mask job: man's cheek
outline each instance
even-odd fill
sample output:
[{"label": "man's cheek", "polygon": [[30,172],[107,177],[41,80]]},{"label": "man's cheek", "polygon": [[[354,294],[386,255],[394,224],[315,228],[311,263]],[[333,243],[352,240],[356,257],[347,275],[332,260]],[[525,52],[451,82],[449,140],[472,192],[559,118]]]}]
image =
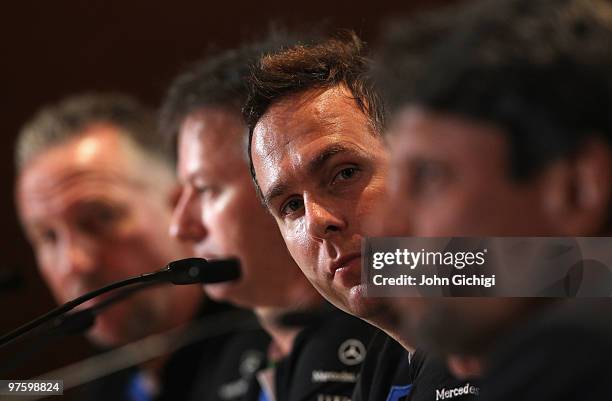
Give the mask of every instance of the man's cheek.
[{"label": "man's cheek", "polygon": [[307,247],[307,239],[305,230],[305,226],[302,221],[302,219],[298,220],[288,221],[280,221],[279,226],[281,234],[284,239],[286,244],[289,249],[294,248],[298,249]]},{"label": "man's cheek", "polygon": [[456,207],[457,205],[453,202],[447,202],[446,199],[440,198],[438,199],[429,199],[425,202],[415,202],[410,205],[407,218],[411,228],[411,233],[416,236],[452,236],[455,231],[455,227],[457,224],[457,218],[461,219],[462,214],[456,215],[460,212]]},{"label": "man's cheek", "polygon": [[295,241],[295,238],[287,235],[283,232],[283,238],[285,239],[285,243],[290,254],[299,266],[301,269],[304,264],[305,257],[305,248],[300,246],[299,245],[299,241]]},{"label": "man's cheek", "polygon": [[290,254],[302,270],[307,274],[307,266],[309,266],[312,259],[312,244],[309,244],[308,237],[300,224],[292,224],[290,225],[283,225],[281,228],[281,234],[283,237]]},{"label": "man's cheek", "polygon": [[43,274],[43,278],[53,297],[58,304],[64,303],[70,300],[76,296],[75,294],[71,293],[70,289],[74,286],[65,279],[61,278],[59,275],[47,274]]},{"label": "man's cheek", "polygon": [[109,245],[105,247],[105,251],[100,260],[99,268],[95,273],[96,276],[104,277],[105,280],[113,280],[122,279],[152,271],[162,268],[164,264],[168,262],[160,255],[161,241],[157,242],[148,237],[148,234],[143,234],[124,239],[126,240],[120,244],[114,243],[113,246]]},{"label": "man's cheek", "polygon": [[57,262],[51,260],[47,260],[39,257],[38,259],[39,273],[47,285],[51,290],[56,298],[60,295],[66,283],[58,268]]}]

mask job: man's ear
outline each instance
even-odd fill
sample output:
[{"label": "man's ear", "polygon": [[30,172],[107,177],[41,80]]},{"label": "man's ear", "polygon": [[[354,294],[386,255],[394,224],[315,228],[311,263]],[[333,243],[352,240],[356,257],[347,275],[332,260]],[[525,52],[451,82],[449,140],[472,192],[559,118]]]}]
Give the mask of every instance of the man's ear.
[{"label": "man's ear", "polygon": [[602,139],[595,137],[591,137],[584,142],[579,151],[571,156],[552,163],[542,176],[544,187],[545,202],[544,206],[549,218],[559,234],[573,236],[584,236],[601,234],[610,220],[610,216],[612,204],[612,148]]}]

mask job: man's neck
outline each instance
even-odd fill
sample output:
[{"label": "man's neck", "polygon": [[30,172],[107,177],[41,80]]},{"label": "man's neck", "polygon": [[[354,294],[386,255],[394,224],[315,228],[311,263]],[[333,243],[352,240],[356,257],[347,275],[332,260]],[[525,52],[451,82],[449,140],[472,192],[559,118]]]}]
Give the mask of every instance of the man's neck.
[{"label": "man's neck", "polygon": [[259,307],[254,310],[262,327],[272,338],[275,344],[273,348],[277,350],[281,357],[288,355],[293,347],[293,343],[297,334],[305,327],[295,326],[288,326],[282,322],[283,318],[292,313],[312,310],[316,310],[325,304],[325,300],[312,289],[306,296],[302,297],[299,307],[293,305],[290,307]]},{"label": "man's neck", "polygon": [[272,338],[274,345],[271,349],[274,349],[274,356],[283,357],[288,355],[291,351],[296,336],[302,329],[302,327],[287,327],[281,324],[282,317],[290,311],[284,308],[264,308],[255,308],[255,312],[261,325],[264,329]]},{"label": "man's neck", "polygon": [[375,316],[376,316],[375,320],[365,319],[368,323],[378,328],[401,345],[407,351],[413,353],[416,349],[415,341],[407,335],[402,328],[403,324],[401,317],[386,308],[381,308]]},{"label": "man's neck", "polygon": [[[173,309],[177,312],[172,314],[173,318],[163,329],[164,332],[173,330],[180,327],[187,329],[190,323],[197,319],[198,312],[204,307],[209,300],[202,291],[190,291],[185,293],[182,299],[186,302],[180,307]],[[166,364],[172,355],[167,354],[145,362],[138,366],[145,372],[158,384],[161,380],[165,364]]]}]

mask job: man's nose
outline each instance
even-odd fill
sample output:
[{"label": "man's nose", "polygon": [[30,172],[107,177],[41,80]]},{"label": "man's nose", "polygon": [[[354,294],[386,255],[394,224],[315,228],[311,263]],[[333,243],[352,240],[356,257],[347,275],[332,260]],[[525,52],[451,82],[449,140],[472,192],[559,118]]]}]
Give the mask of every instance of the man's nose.
[{"label": "man's nose", "polygon": [[202,218],[200,210],[200,206],[195,196],[193,189],[188,188],[184,188],[181,193],[179,200],[173,212],[169,232],[171,236],[177,238],[181,241],[186,242],[197,242],[206,237],[207,231],[202,222]]},{"label": "man's nose", "polygon": [[365,235],[372,237],[392,237],[409,236],[413,235],[413,230],[411,226],[410,211],[410,207],[408,201],[392,191],[387,190],[386,195],[383,200],[374,207],[371,213],[366,220],[364,226]]},{"label": "man's nose", "polygon": [[312,198],[305,197],[305,212],[307,228],[310,235],[314,238],[321,239],[325,239],[334,234],[343,231],[347,226],[347,222],[340,213],[324,203]]}]

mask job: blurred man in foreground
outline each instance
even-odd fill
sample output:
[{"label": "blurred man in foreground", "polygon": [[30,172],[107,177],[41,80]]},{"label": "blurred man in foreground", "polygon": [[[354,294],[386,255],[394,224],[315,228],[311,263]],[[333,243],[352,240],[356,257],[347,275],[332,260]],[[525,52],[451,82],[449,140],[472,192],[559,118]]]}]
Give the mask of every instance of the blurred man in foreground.
[{"label": "blurred man in foreground", "polygon": [[[430,62],[415,68],[413,32],[396,35],[388,45],[393,51],[380,63],[393,116],[388,138],[392,151],[389,196],[376,220],[381,220],[380,236],[605,236],[611,234],[612,174],[612,59],[608,48],[612,35],[612,7],[605,1],[515,1],[483,3],[471,17],[455,21],[456,30],[432,52]],[[493,400],[513,400],[608,399],[612,356],[612,334],[610,301],[561,303],[554,309],[548,299],[492,299],[425,299],[417,302],[423,307],[417,319],[412,313],[414,299],[397,300],[400,310],[404,307],[406,332],[417,334],[420,343],[446,356],[453,371],[462,377],[485,374],[482,397]]]},{"label": "blurred man in foreground", "polygon": [[[18,139],[17,148],[18,175],[16,195],[20,218],[35,251],[40,270],[58,303],[64,303],[85,293],[115,281],[159,269],[171,261],[189,256],[185,248],[167,234],[177,189],[172,169],[172,160],[156,133],[155,121],[147,110],[130,98],[117,95],[83,95],[73,97],[44,109],[25,126]],[[175,286],[167,285],[141,291],[112,306],[98,315],[88,337],[100,347],[117,347],[150,335],[186,325],[198,317],[211,316],[229,308],[205,299],[199,286]],[[214,365],[224,344],[231,336],[199,342],[176,353],[96,383],[91,392],[92,399],[187,399],[192,390],[198,369],[204,361]],[[218,399],[215,393],[222,384],[212,381],[208,390],[211,399]],[[83,306],[91,306],[100,300],[96,299]]]},{"label": "blurred man in foreground", "polygon": [[[248,46],[225,52],[202,62],[176,79],[170,89],[162,110],[162,130],[177,142],[178,154],[177,172],[182,185],[182,191],[173,217],[172,234],[193,246],[194,255],[207,258],[238,257],[244,270],[241,279],[232,283],[204,286],[206,293],[214,299],[232,302],[254,310],[262,325],[274,339],[268,353],[270,366],[258,374],[259,383],[254,383],[248,394],[248,399],[287,400],[347,400],[352,393],[367,345],[374,329],[360,320],[329,307],[304,276],[290,256],[274,221],[260,203],[251,182],[245,149],[247,130],[240,111],[247,97],[246,79],[251,64],[275,45],[271,42],[264,45]],[[291,315],[294,319],[291,324],[286,321]]]},{"label": "blurred man in foreground", "polygon": [[[250,132],[249,145],[252,175],[262,200],[276,221],[291,254],[306,276],[327,299],[338,307],[381,328],[403,345],[380,333],[369,350],[354,399],[397,399],[434,400],[436,389],[467,385],[449,376],[443,363],[431,359],[414,349],[415,344],[401,335],[396,315],[385,299],[366,298],[361,280],[361,242],[366,234],[364,226],[365,220],[384,199],[388,157],[382,135],[383,118],[381,103],[367,75],[370,64],[363,44],[354,34],[306,46],[294,46],[263,57],[251,76],[252,90],[245,110],[249,123]],[[475,397],[476,389],[464,398]]]}]

